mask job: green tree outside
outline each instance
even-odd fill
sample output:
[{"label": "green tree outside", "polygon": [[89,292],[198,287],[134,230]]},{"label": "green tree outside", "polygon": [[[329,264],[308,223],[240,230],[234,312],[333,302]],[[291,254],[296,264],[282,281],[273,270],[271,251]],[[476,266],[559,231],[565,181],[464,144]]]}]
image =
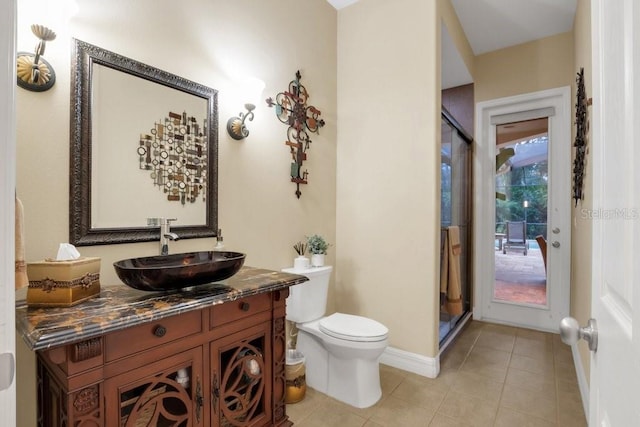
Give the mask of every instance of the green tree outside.
[{"label": "green tree outside", "polygon": [[[547,236],[547,194],[548,162],[545,161],[513,169],[506,173],[496,176],[496,191],[506,195],[506,200],[496,199],[496,232],[504,234],[506,221],[527,221],[526,237],[531,240],[538,235]],[[524,200],[528,201],[528,208],[524,207]]]}]

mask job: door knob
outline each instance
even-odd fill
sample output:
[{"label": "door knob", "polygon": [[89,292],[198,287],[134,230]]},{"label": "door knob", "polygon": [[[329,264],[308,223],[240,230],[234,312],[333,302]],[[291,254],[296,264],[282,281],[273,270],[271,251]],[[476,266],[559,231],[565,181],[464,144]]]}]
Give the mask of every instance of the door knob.
[{"label": "door knob", "polygon": [[554,241],[553,240],[552,245],[555,248],[559,248],[560,246],[560,242],[556,241]]},{"label": "door knob", "polygon": [[554,234],[558,234],[560,233],[560,229],[558,227],[554,227],[552,230],[552,231]]},{"label": "door knob", "polygon": [[589,348],[592,351],[596,351],[598,342],[597,324],[595,319],[589,319],[587,326],[581,327],[576,319],[571,317],[566,317],[560,321],[560,335],[563,342],[568,345],[576,344],[581,338],[588,342]]}]

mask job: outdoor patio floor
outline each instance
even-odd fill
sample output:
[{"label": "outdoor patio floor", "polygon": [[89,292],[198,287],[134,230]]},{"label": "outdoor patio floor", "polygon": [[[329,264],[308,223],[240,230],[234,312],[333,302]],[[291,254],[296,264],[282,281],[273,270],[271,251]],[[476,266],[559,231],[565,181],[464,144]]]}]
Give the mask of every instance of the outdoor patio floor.
[{"label": "outdoor patio floor", "polygon": [[517,249],[507,250],[507,254],[503,254],[499,249],[495,251],[495,281],[494,295],[496,299],[522,303],[546,305],[546,273],[540,249],[537,248],[528,250],[526,257],[521,250]]}]

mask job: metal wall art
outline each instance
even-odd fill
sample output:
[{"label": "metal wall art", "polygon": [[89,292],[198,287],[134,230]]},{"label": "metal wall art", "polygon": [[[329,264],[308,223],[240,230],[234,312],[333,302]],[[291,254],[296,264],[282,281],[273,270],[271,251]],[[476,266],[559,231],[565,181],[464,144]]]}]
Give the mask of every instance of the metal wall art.
[{"label": "metal wall art", "polygon": [[168,201],[178,201],[183,204],[196,202],[198,197],[202,196],[202,200],[206,202],[207,168],[207,132],[206,118],[203,125],[199,124],[195,117],[188,116],[186,112],[180,113],[169,112],[162,122],[156,122],[148,134],[141,134],[137,152],[139,159],[140,169],[150,171],[150,175],[154,185],[163,189]]},{"label": "metal wall art", "polygon": [[306,153],[310,146],[311,141],[308,132],[318,133],[319,128],[325,125],[324,120],[318,118],[322,113],[313,106],[307,106],[309,95],[306,89],[301,83],[301,72],[296,71],[296,78],[289,83],[288,90],[278,93],[275,99],[269,97],[266,101],[270,108],[275,106],[276,115],[281,122],[288,125],[286,145],[290,147],[290,152],[292,157],[291,170],[291,182],[296,183],[297,189],[295,193],[299,199],[301,195],[300,184],[308,184],[308,170],[302,170],[303,162],[308,158]]},{"label": "metal wall art", "polygon": [[591,103],[591,99],[587,99],[584,81],[584,68],[581,68],[576,79],[577,86],[576,105],[576,134],[574,144],[575,150],[575,155],[573,169],[573,197],[576,207],[579,200],[584,199],[583,186],[587,148],[588,117],[587,108]]}]

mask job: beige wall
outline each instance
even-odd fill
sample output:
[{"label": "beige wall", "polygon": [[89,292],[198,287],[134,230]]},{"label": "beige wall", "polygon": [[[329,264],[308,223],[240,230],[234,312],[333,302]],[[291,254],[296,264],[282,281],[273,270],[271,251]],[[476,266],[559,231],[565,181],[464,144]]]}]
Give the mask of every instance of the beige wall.
[{"label": "beige wall", "polygon": [[[306,235],[320,233],[335,245],[337,91],[336,80],[337,12],[324,0],[305,0],[305,7],[299,7],[299,0],[256,1],[252,0],[185,0],[168,10],[152,0],[98,2],[87,0],[78,0],[78,14],[69,21],[59,4],[41,0],[21,0],[18,4],[18,50],[32,50],[37,41],[28,28],[37,18],[34,11],[49,11],[50,25],[59,36],[47,45],[45,57],[57,71],[57,83],[49,92],[38,93],[17,89],[17,191],[25,206],[25,218],[27,262],[55,256],[59,242],[68,242],[70,51],[72,36],[219,90],[219,223],[224,233],[226,248],[247,253],[246,265],[276,269],[290,266],[295,255],[292,245]],[[313,136],[308,156],[309,184],[301,187],[302,197],[298,200],[295,195],[295,185],[289,181],[290,163],[289,148],[285,146],[286,128],[263,101],[258,103],[248,139],[238,142],[228,136],[225,128],[227,119],[241,111],[245,100],[238,95],[242,78],[253,75],[267,83],[261,99],[286,89],[299,68],[310,95],[310,103],[322,111],[326,126]],[[118,259],[157,254],[158,243],[143,243],[79,248],[82,254],[102,257],[101,281],[105,286],[119,283],[111,264]],[[18,406],[19,426],[34,426],[33,355],[20,343],[18,356],[20,365]],[[171,242],[172,252],[213,249],[214,239],[192,239]],[[335,251],[329,251],[328,263],[334,263]],[[128,206],[113,206],[124,210]]]},{"label": "beige wall", "polygon": [[535,41],[476,56],[474,73],[475,93],[475,101],[478,102],[553,88],[571,85],[573,81],[574,70],[573,63],[573,32],[568,32]]},{"label": "beige wall", "polygon": [[[586,160],[586,170],[584,184],[584,198],[573,210],[572,251],[571,315],[577,319],[581,325],[585,325],[591,316],[591,270],[590,262],[592,251],[592,224],[582,212],[593,207],[592,192],[592,173],[591,156],[587,153]],[[592,73],[591,50],[590,0],[579,0],[574,25],[575,55],[575,74],[579,71],[580,67],[584,67],[586,97],[592,97],[592,86],[591,81]],[[590,353],[586,341],[580,341],[578,346],[582,363],[585,373],[586,379],[589,380],[590,370]],[[589,147],[591,131],[590,126],[588,130],[587,145]],[[574,98],[576,87],[575,83],[572,87]],[[588,114],[592,112],[592,108],[588,107]],[[575,136],[575,125],[573,131]]]},{"label": "beige wall", "polygon": [[[227,248],[247,252],[247,265],[280,268],[291,264],[294,256],[293,243],[311,233],[321,233],[331,242],[335,241],[336,83],[336,11],[323,0],[310,0],[305,8],[298,8],[295,0],[281,0],[269,2],[187,0],[168,15],[151,0],[96,2],[79,0],[79,13],[67,25],[54,23],[59,38],[47,45],[46,57],[56,68],[58,80],[54,88],[43,94],[18,89],[18,193],[25,206],[28,262],[55,255],[58,243],[68,241],[69,87],[70,39],[74,37],[179,75],[219,90],[219,224],[223,231]],[[290,150],[285,145],[286,127],[276,119],[274,111],[261,101],[257,106],[255,119],[248,124],[252,135],[240,143],[229,138],[225,128],[228,117],[237,115],[245,101],[238,97],[240,81],[247,76],[258,77],[267,83],[262,99],[285,90],[299,68],[310,95],[310,103],[320,109],[327,124],[313,139],[308,159],[309,185],[303,187],[301,200],[295,198],[295,185],[289,181]],[[154,242],[79,248],[83,254],[102,256],[101,282],[106,285],[118,282],[111,264],[120,258],[156,254],[158,245]],[[20,1],[18,50],[32,49],[35,42],[28,28],[29,13]],[[172,252],[213,248],[213,238],[172,242]],[[286,25],[276,25],[293,8],[297,17]]]},{"label": "beige wall", "polygon": [[437,288],[439,261],[439,190],[440,71],[439,56],[440,20],[435,3],[418,0],[369,0],[359,2],[340,11],[338,15],[338,130],[336,284],[337,308],[342,311],[372,317],[389,327],[390,346],[432,358],[438,353],[438,313]]}]

